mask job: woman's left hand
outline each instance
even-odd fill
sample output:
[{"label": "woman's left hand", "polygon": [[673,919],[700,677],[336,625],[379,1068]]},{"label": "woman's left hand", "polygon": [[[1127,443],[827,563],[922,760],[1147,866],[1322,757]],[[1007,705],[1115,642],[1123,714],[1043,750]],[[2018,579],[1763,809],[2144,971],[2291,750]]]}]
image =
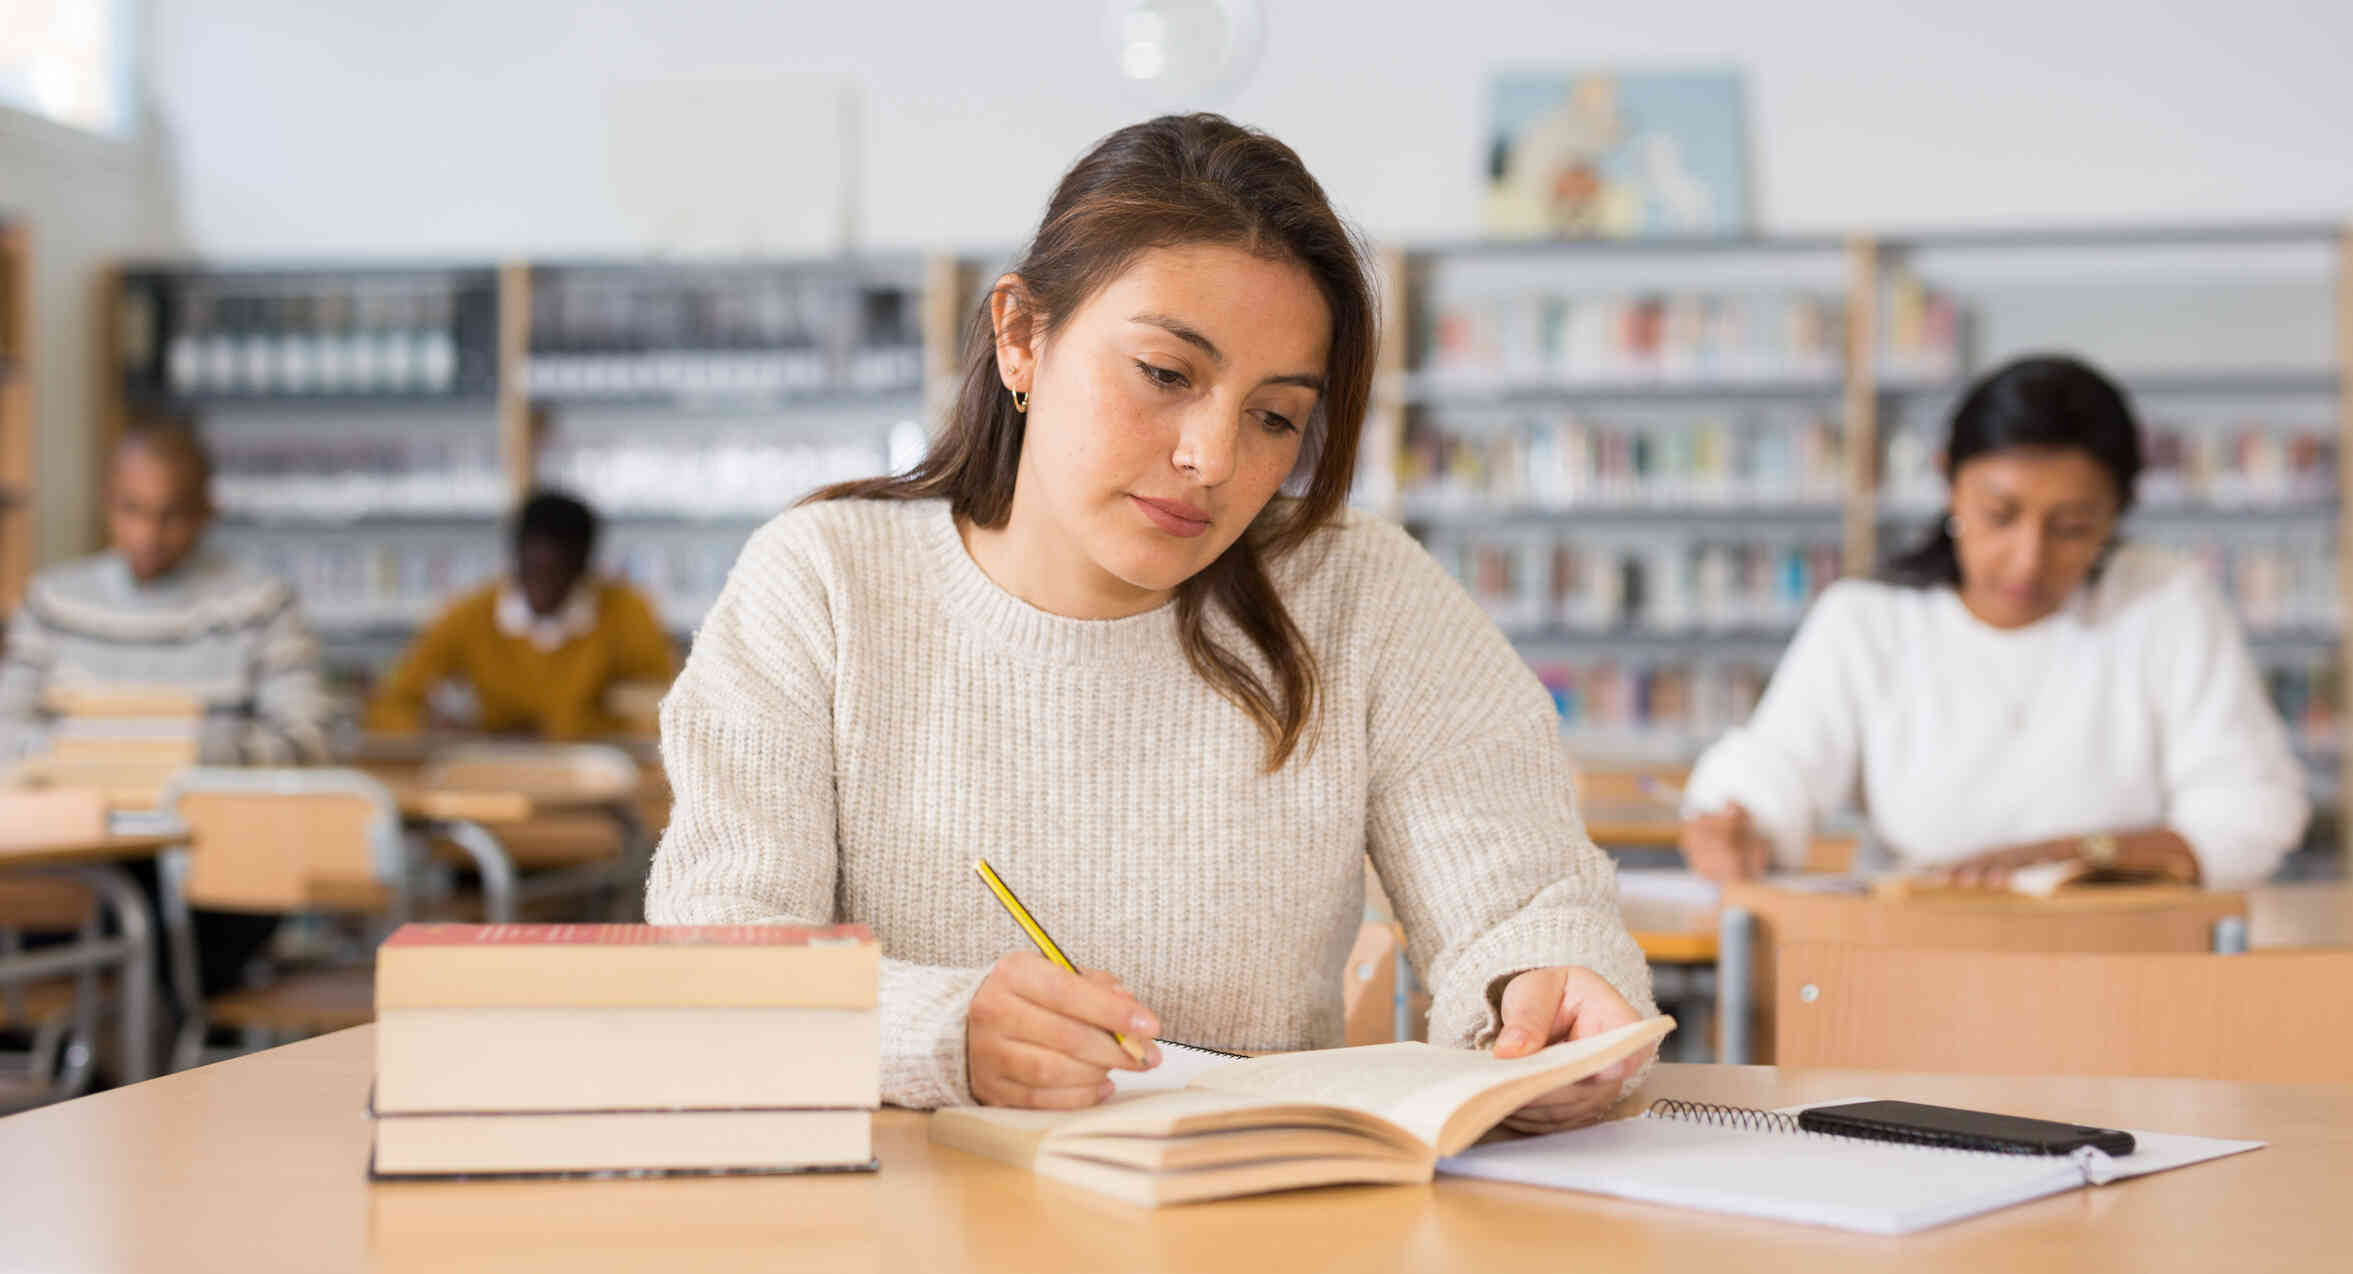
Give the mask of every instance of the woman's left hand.
[{"label": "woman's left hand", "polygon": [[[1640,1014],[1597,974],[1584,967],[1564,966],[1529,970],[1512,977],[1501,997],[1502,1028],[1493,1047],[1494,1057],[1506,1059],[1529,1055],[1553,1043],[1593,1036],[1640,1020]],[[1616,1100],[1623,1080],[1644,1065],[1657,1049],[1655,1041],[1646,1050],[1621,1060],[1595,1075],[1537,1096],[1503,1121],[1503,1127],[1522,1133],[1546,1133],[1599,1120]]]}]

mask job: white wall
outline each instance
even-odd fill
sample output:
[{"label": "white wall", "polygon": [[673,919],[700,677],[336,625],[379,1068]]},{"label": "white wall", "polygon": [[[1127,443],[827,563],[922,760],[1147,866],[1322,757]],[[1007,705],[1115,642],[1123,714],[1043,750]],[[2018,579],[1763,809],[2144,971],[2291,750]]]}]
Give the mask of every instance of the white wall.
[{"label": "white wall", "polygon": [[[1394,5],[1352,0],[1264,0],[1268,39],[1255,75],[1224,109],[1296,145],[1346,209],[1378,236],[1474,234],[1484,78],[1493,66],[1739,65],[1748,69],[1760,228],[1782,231],[2067,220],[2353,215],[2353,173],[2344,132],[2353,119],[2353,5],[2267,0],[2119,3],[1982,0],[1923,17],[1874,0],[1666,0],[1637,6],[1520,2]],[[1028,230],[1055,175],[1094,136],[1157,109],[1116,77],[1102,0],[985,4],[746,0],[412,0],[156,0],[161,107],[178,130],[188,232],[202,250],[230,254],[618,252],[655,249],[620,211],[606,169],[603,110],[617,84],[710,71],[843,73],[866,86],[862,238],[880,246],[1013,242]],[[781,122],[748,126],[735,162],[757,164]]]},{"label": "white wall", "polygon": [[26,222],[31,234],[33,310],[32,358],[29,370],[35,427],[33,477],[37,491],[35,560],[45,563],[84,551],[93,540],[95,458],[90,441],[96,411],[97,291],[100,273],[109,262],[173,248],[174,203],[158,153],[166,138],[156,129],[128,142],[102,138],[0,107],[0,215]]},{"label": "white wall", "polygon": [[[98,146],[26,121],[0,119],[0,205],[33,215],[40,240],[42,558],[53,559],[86,543],[91,267],[107,258],[179,248],[220,256],[538,256],[662,251],[640,188],[619,197],[608,151],[608,107],[646,84],[693,75],[840,77],[861,89],[858,238],[872,247],[1012,244],[1028,232],[1054,178],[1093,137],[1169,105],[1139,95],[1115,75],[1104,0],[987,4],[764,0],[148,0],[150,82],[160,123],[144,149]],[[1759,229],[1790,232],[1993,223],[2353,216],[2345,126],[2353,120],[2353,5],[2269,0],[2095,4],[1981,0],[1936,17],[1895,12],[1882,0],[1687,0],[1611,6],[1524,0],[1408,7],[1355,0],[1265,0],[1267,40],[1254,76],[1222,109],[1290,140],[1348,212],[1377,237],[1475,234],[1485,78],[1493,67],[1738,65],[1747,69]],[[767,163],[792,179],[824,143],[790,120],[747,119],[732,137],[681,136],[724,172]],[[717,177],[663,193],[689,211],[744,183]],[[805,208],[778,209],[787,236],[831,222]],[[171,181],[155,180],[155,152],[169,155]]]}]

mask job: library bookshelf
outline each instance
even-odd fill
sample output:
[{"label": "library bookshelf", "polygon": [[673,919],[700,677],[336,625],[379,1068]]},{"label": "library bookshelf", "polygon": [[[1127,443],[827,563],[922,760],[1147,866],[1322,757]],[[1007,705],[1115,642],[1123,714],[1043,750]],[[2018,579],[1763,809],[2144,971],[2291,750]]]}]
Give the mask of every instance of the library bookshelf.
[{"label": "library bookshelf", "polygon": [[[2353,385],[2353,232],[2340,225],[2248,224],[1736,239],[1390,245],[1379,252],[1383,343],[1357,483],[1357,504],[1406,523],[1488,608],[1553,692],[1581,765],[1675,772],[1752,705],[1808,602],[1834,578],[1868,573],[1940,513],[1935,457],[1944,417],[1968,379],[2023,351],[2074,351],[2117,374],[2149,429],[2150,470],[2126,532],[2203,556],[2232,598],[2327,805],[2346,788],[2342,635],[2353,570],[2340,511],[2353,489],[2345,458]],[[101,436],[144,411],[193,413],[223,451],[228,534],[302,583],[337,654],[355,674],[383,663],[440,598],[499,569],[502,519],[517,495],[543,483],[576,489],[609,514],[608,560],[655,596],[675,629],[688,635],[750,530],[811,486],[908,462],[955,391],[966,321],[1003,252],[814,260],[534,262],[399,266],[127,265],[115,271]]]},{"label": "library bookshelf", "polygon": [[2117,376],[2147,431],[2148,467],[2124,534],[2202,557],[2235,606],[2324,806],[2337,807],[2348,780],[2342,641],[2353,564],[2339,512],[2353,487],[2343,462],[2353,399],[2353,232],[2340,225],[2226,225],[1680,241],[1425,244],[1384,253],[1385,367],[1370,419],[1360,502],[1406,523],[1488,609],[1555,695],[1570,748],[1587,767],[1680,772],[1714,736],[1747,716],[1808,602],[1835,578],[1868,574],[1944,513],[1936,458],[1946,417],[1972,378],[2022,353],[2075,352]]},{"label": "library bookshelf", "polygon": [[0,216],[0,609],[12,609],[22,596],[34,558],[32,540],[37,533],[33,499],[34,430],[30,378],[32,330],[31,313],[31,240],[28,228]]}]

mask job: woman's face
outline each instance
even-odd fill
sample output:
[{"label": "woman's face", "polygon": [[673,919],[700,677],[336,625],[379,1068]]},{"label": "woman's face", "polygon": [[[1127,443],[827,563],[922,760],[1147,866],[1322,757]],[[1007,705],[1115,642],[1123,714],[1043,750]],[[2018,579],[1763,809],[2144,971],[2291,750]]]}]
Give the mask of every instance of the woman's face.
[{"label": "woman's face", "polygon": [[2119,493],[2105,468],[2081,449],[2014,448],[1973,457],[1951,476],[1953,531],[1962,575],[1961,598],[1975,616],[1998,628],[2013,628],[2031,624],[2055,612],[2083,581],[2112,535],[2121,511]]},{"label": "woman's face", "polygon": [[1000,374],[1008,388],[1031,395],[1010,523],[1034,557],[1051,552],[1064,579],[1047,591],[1085,595],[1052,608],[1097,617],[1149,609],[1231,546],[1291,474],[1324,382],[1330,336],[1329,310],[1310,275],[1299,266],[1215,244],[1150,250],[1045,334],[1037,332],[1012,275],[995,296]]}]

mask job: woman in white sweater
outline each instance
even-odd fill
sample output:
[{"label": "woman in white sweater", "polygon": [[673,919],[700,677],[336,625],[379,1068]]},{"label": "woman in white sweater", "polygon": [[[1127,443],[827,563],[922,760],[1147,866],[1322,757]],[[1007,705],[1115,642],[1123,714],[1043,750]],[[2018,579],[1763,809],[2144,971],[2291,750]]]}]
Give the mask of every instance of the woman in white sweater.
[{"label": "woman in white sweater", "polygon": [[[1510,647],[1438,565],[1396,527],[1344,511],[1374,361],[1375,318],[1360,247],[1288,147],[1212,115],[1156,119],[1112,134],[1065,175],[1033,243],[976,314],[961,394],[927,458],[907,474],[826,491],[760,530],[741,555],[662,711],[664,756],[678,799],[648,886],[648,917],[663,923],[866,922],[882,942],[883,1095],[894,1104],[1088,1105],[1110,1092],[1109,1070],[1134,1068],[1109,1031],[1252,1050],[1340,1044],[1342,967],[1360,918],[1369,853],[1432,993],[1431,1039],[1513,1057],[1652,1013],[1646,967],[1617,914],[1612,869],[1582,830],[1547,696]],[[1034,954],[969,868],[986,855],[1089,976],[1064,973]],[[1618,1092],[1630,1068],[1541,1097],[1512,1121],[1539,1130],[1594,1118]]]},{"label": "woman in white sweater", "polygon": [[1722,881],[1798,864],[1823,817],[1859,803],[1879,848],[1900,863],[1966,883],[1995,884],[2028,865],[2074,859],[2157,871],[2177,879],[2233,888],[2263,879],[2300,838],[2309,812],[2303,773],[2227,606],[2192,560],[2156,549],[2115,543],[2141,464],[2139,432],[2122,393],[2097,371],[2069,358],[2022,358],[1979,381],[1956,409],[1942,461],[1950,492],[1950,515],[1879,582],[1845,581],[1826,591],[1800,629],[1751,720],[1708,750],[1687,785],[1683,850],[1696,871]]}]

